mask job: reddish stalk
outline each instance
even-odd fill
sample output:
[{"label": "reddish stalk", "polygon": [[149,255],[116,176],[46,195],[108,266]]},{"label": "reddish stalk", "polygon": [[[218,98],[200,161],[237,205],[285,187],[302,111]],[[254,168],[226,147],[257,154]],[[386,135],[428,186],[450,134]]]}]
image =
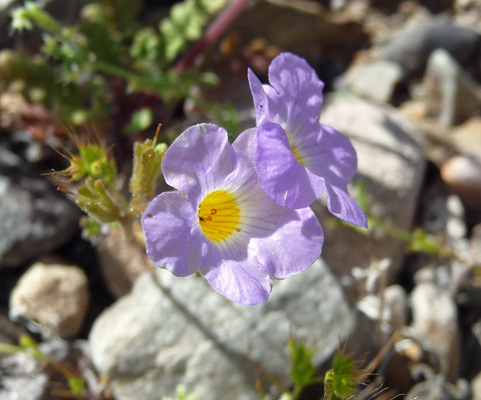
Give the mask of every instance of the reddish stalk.
[{"label": "reddish stalk", "polygon": [[180,74],[192,67],[196,59],[207,49],[214,45],[219,38],[232,23],[236,19],[252,0],[234,0],[217,18],[209,27],[202,38],[197,43],[176,65],[175,68],[176,72]]}]

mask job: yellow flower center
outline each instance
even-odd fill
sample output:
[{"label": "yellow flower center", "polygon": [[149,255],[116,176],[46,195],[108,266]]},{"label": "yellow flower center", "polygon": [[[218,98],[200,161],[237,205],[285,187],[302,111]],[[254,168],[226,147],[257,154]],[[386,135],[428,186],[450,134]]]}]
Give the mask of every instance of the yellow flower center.
[{"label": "yellow flower center", "polygon": [[235,232],[240,232],[239,228],[241,216],[237,201],[233,195],[227,191],[223,190],[218,190],[209,194],[203,199],[198,208],[198,215],[201,228],[206,237],[215,242],[219,242],[225,240]]},{"label": "yellow flower center", "polygon": [[303,164],[303,157],[301,153],[295,146],[289,137],[288,135],[288,137],[289,145],[292,153],[293,153],[297,160],[302,166]]}]

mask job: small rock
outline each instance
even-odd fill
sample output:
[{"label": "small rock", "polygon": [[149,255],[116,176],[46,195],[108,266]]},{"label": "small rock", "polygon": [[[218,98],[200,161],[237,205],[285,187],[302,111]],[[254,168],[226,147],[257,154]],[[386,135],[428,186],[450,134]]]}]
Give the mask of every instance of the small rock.
[{"label": "small rock", "polygon": [[384,289],[380,295],[369,294],[357,302],[357,315],[355,332],[349,339],[347,343],[348,351],[362,358],[370,359],[375,357],[379,351],[395,331],[399,330],[405,326],[407,315],[407,297],[406,293],[402,287],[398,285],[391,285]]},{"label": "small rock", "polygon": [[410,119],[414,121],[419,121],[423,120],[426,116],[427,111],[427,107],[424,101],[417,99],[410,99],[400,105],[398,109],[404,115]]},{"label": "small rock", "polygon": [[391,285],[386,288],[384,292],[385,303],[386,307],[389,311],[390,315],[390,319],[389,321],[391,332],[394,332],[399,330],[406,325],[408,305],[406,292],[402,286],[395,284],[397,285]]},{"label": "small rock", "polygon": [[0,360],[0,399],[5,400],[41,400],[45,398],[48,384],[48,375],[39,365],[34,358],[25,354],[15,354]]},{"label": "small rock", "polygon": [[402,71],[400,66],[396,63],[386,60],[379,60],[368,63],[353,64],[346,73],[346,83],[349,89],[355,92],[361,96],[379,103],[386,103],[390,102],[393,96],[396,86],[400,81],[402,77]]},{"label": "small rock", "polygon": [[419,219],[423,228],[429,233],[439,237],[444,236],[453,245],[467,239],[467,229],[465,221],[465,211],[461,199],[457,196],[451,193],[443,182],[439,181],[434,183],[424,190],[419,213]]},{"label": "small rock", "polygon": [[450,383],[441,375],[431,376],[425,381],[418,383],[406,394],[405,398],[408,399],[431,400],[447,399],[458,400],[467,400],[471,399],[471,392],[469,384],[466,380],[462,379],[457,380],[456,383]]},{"label": "small rock", "polygon": [[454,193],[459,196],[466,207],[473,210],[481,210],[481,158],[476,156],[465,156],[464,155],[451,157],[441,168],[441,175],[444,181]]},{"label": "small rock", "polygon": [[89,398],[101,399],[100,391],[97,387],[99,379],[93,373],[93,368],[89,360],[88,350],[85,341],[74,341],[52,340],[38,344],[38,350],[50,360],[55,361],[56,365],[45,360],[39,360],[28,354],[18,353],[0,359],[0,400],[42,400],[61,399],[65,397],[65,393],[71,394],[67,373],[58,370],[61,365],[77,377],[82,377],[87,383],[86,388],[90,394]]},{"label": "small rock", "polygon": [[78,334],[82,326],[90,301],[87,278],[82,270],[76,267],[56,264],[46,264],[38,262],[31,267],[21,278],[11,294],[9,314],[12,319],[17,320],[23,318],[31,320],[52,332],[62,337],[73,337]]},{"label": "small rock", "polygon": [[454,147],[458,152],[464,155],[481,155],[481,117],[472,117],[462,124],[454,128],[450,136]]},{"label": "small rock", "polygon": [[413,73],[423,71],[428,59],[433,51],[438,48],[443,49],[450,53],[455,60],[462,65],[476,67],[479,54],[479,48],[481,40],[479,34],[473,30],[455,25],[448,19],[444,17],[439,17],[415,27],[409,26],[383,49],[382,58],[388,60],[396,62],[402,67],[404,72],[407,76]]},{"label": "small rock", "polygon": [[473,397],[472,395],[472,400],[481,400],[481,373],[480,373],[471,381],[472,391]]},{"label": "small rock", "polygon": [[0,146],[0,267],[15,267],[26,263],[35,258],[48,253],[65,243],[78,231],[79,227],[80,210],[42,176],[40,172],[26,166],[19,157]]},{"label": "small rock", "polygon": [[411,299],[413,320],[411,325],[406,332],[422,344],[424,350],[432,354],[439,365],[440,373],[450,379],[458,376],[459,362],[459,353],[458,318],[457,309],[453,299],[446,288],[440,287],[433,283],[429,282],[420,282],[414,289],[411,295]]},{"label": "small rock", "polygon": [[481,86],[476,83],[463,69],[447,51],[440,49],[433,52],[429,59],[424,77],[424,86],[427,111],[428,116],[436,117],[441,126],[447,127],[461,123],[473,115],[481,106]]},{"label": "small rock", "polygon": [[218,294],[203,280],[194,277],[178,278],[159,268],[143,275],[135,282],[132,292],[117,301],[95,321],[89,339],[94,364],[100,373],[109,375],[117,400],[139,399],[152,400],[174,393],[177,385],[182,384],[200,399],[225,399],[228,392],[230,398],[242,400],[258,399],[255,382],[260,379],[266,392],[269,385],[261,371],[266,369],[288,385],[290,362],[287,346],[290,335],[316,349],[312,362],[318,365],[327,359],[349,333],[353,325],[353,315],[337,282],[324,262],[320,260],[303,273],[275,283],[269,303],[252,307],[245,307],[230,302]]}]

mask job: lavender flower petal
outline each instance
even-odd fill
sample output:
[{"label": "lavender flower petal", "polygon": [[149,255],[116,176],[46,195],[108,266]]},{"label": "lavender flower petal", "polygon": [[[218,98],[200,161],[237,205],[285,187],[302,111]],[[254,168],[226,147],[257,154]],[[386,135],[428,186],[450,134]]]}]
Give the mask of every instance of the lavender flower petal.
[{"label": "lavender flower petal", "polygon": [[269,277],[265,267],[255,258],[251,258],[242,263],[231,260],[225,260],[219,267],[210,269],[204,275],[207,280],[217,292],[234,302],[246,305],[253,305],[263,303],[267,301],[269,297],[271,289]]},{"label": "lavender flower petal", "polygon": [[272,123],[266,123],[259,127],[257,133],[256,170],[258,174],[260,185],[277,204],[290,208],[298,208],[307,207],[321,195],[324,189],[323,180],[310,173],[306,168],[301,165],[292,152],[287,135],[280,125]]},{"label": "lavender flower petal", "polygon": [[259,260],[266,266],[270,276],[282,279],[294,274],[302,272],[312,264],[312,260],[318,258],[321,252],[324,237],[322,228],[317,218],[309,208],[305,208],[297,210],[285,208],[281,211],[280,228],[267,238],[263,240],[255,240]]},{"label": "lavender flower petal", "polygon": [[235,155],[228,141],[225,130],[212,124],[200,124],[189,128],[173,142],[164,155],[162,163],[162,171],[166,181],[169,185],[185,193],[189,193],[191,198],[199,196],[201,192],[215,186],[217,181],[221,181],[232,172],[235,164]]},{"label": "lavender flower petal", "polygon": [[159,195],[149,204],[141,219],[142,226],[145,233],[147,253],[155,264],[170,271],[178,277],[190,275],[201,268],[206,258],[212,266],[219,265],[220,257],[217,251],[209,246],[205,238],[201,233],[197,218],[196,211],[193,206],[181,193],[167,192]]},{"label": "lavender flower petal", "polygon": [[[169,183],[181,186],[185,193],[163,193],[152,200],[142,218],[142,224],[146,238],[147,252],[157,265],[170,271],[177,276],[186,276],[200,269],[213,288],[232,301],[248,305],[267,301],[270,291],[269,277],[282,278],[304,270],[310,266],[319,255],[322,245],[322,229],[312,211],[308,208],[297,210],[283,208],[274,202],[260,186],[254,169],[256,130],[250,130],[241,134],[233,146],[227,143],[227,133],[222,129],[211,125],[189,128],[174,143],[174,149],[163,167],[169,174]],[[205,148],[203,138],[209,134],[215,150]],[[173,157],[180,154],[185,158],[178,160]],[[198,154],[198,148],[203,146],[205,151]],[[195,173],[198,166],[203,173]],[[182,182],[183,175],[187,178],[187,182]]]},{"label": "lavender flower petal", "polygon": [[323,100],[322,91],[325,83],[320,81],[312,67],[302,58],[290,53],[282,53],[271,62],[269,69],[269,79],[270,83],[275,90],[282,95],[287,102],[292,102],[291,107],[295,105],[302,108],[306,118],[310,118],[319,119]]},{"label": "lavender flower petal", "polygon": [[251,70],[247,71],[256,112],[257,134],[257,147],[255,161],[255,167],[262,187],[276,203],[291,208],[302,208],[309,205],[322,195],[326,187],[329,210],[338,217],[352,223],[366,227],[366,219],[362,211],[349,196],[347,186],[357,169],[357,160],[355,151],[348,138],[333,128],[319,123],[320,111],[323,99],[322,95],[323,83],[304,59],[289,53],[283,53],[273,60],[269,68],[269,85],[263,85]]},{"label": "lavender flower petal", "polygon": [[329,210],[332,214],[345,221],[361,227],[368,228],[367,219],[365,214],[362,210],[349,195],[346,186],[342,187],[337,187],[326,183],[327,201],[327,205]]}]

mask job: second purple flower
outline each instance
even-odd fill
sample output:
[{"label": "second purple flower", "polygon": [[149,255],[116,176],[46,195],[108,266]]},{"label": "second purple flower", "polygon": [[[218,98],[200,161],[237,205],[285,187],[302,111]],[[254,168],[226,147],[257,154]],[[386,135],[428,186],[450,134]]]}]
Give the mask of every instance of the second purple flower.
[{"label": "second purple flower", "polygon": [[322,91],[324,84],[304,59],[289,53],[282,53],[273,60],[269,68],[269,85],[263,85],[251,70],[249,70],[249,81],[255,105],[257,128],[257,145],[255,159],[255,166],[261,186],[272,199],[282,206],[290,208],[302,208],[310,205],[325,192],[327,193],[327,206],[331,213],[348,222],[365,227],[367,223],[365,214],[348,194],[347,186],[357,169],[356,153],[349,139],[334,128],[320,123],[319,120],[323,98]]}]

